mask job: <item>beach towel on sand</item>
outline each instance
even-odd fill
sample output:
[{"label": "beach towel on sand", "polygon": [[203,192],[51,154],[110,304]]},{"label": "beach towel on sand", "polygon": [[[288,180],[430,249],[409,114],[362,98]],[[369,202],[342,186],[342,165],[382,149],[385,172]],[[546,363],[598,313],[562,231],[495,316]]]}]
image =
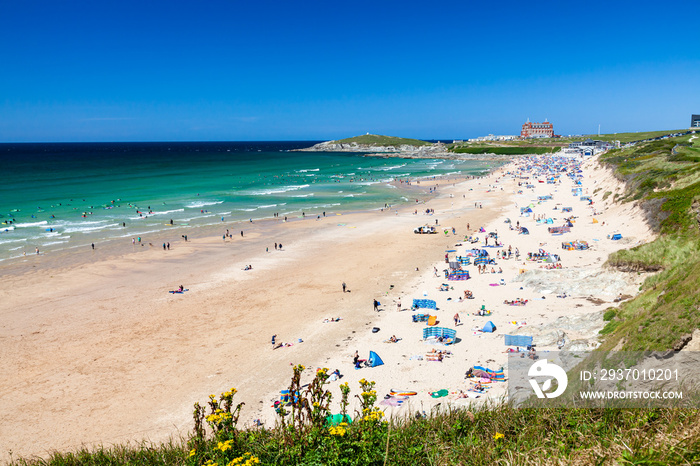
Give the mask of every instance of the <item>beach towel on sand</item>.
[{"label": "beach towel on sand", "polygon": [[383,400],[378,403],[381,405],[397,407],[402,406],[403,402],[407,400],[409,398],[406,396],[390,396],[390,397]]},{"label": "beach towel on sand", "polygon": [[430,392],[430,396],[434,398],[438,398],[447,396],[449,393],[449,391],[445,389],[442,389],[435,392]]}]

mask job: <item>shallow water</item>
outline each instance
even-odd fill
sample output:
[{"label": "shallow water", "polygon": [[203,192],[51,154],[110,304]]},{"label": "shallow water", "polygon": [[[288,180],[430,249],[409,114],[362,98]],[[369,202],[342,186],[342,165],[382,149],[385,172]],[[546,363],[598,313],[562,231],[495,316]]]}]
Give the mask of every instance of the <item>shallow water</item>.
[{"label": "shallow water", "polygon": [[159,236],[163,231],[175,228],[180,233],[195,229],[265,218],[308,215],[373,209],[408,202],[405,190],[397,189],[395,180],[411,180],[448,175],[481,175],[497,164],[484,161],[463,161],[367,157],[360,154],[296,152],[290,150],[311,146],[313,142],[114,143],[46,144],[0,144],[0,161],[5,168],[0,199],[0,262],[32,253],[38,248],[43,252],[63,250],[121,238]]}]

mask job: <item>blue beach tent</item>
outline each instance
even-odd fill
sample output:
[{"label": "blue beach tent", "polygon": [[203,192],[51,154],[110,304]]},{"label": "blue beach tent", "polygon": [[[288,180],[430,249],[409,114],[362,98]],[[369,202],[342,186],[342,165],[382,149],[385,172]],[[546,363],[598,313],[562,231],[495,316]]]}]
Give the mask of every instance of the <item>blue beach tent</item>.
[{"label": "blue beach tent", "polygon": [[488,321],[484,326],[482,330],[482,332],[486,332],[491,333],[495,331],[496,330],[496,326],[494,325],[492,321]]},{"label": "blue beach tent", "polygon": [[368,362],[370,366],[371,367],[375,367],[384,364],[382,360],[375,352],[371,351],[370,350],[369,355]]},{"label": "blue beach tent", "polygon": [[622,239],[622,235],[618,233],[619,234],[614,234],[611,238],[611,240],[618,240]]}]

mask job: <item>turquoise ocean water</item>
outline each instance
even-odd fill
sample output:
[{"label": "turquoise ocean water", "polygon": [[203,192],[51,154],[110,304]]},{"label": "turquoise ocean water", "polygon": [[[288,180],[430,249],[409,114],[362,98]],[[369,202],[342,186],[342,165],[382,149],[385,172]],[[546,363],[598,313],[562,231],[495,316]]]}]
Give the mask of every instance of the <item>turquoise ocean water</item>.
[{"label": "turquoise ocean water", "polygon": [[34,253],[37,247],[43,252],[59,251],[105,241],[152,235],[174,227],[184,234],[197,232],[199,228],[265,218],[306,215],[376,209],[391,205],[409,202],[404,191],[389,183],[396,179],[413,180],[446,175],[481,175],[496,165],[485,161],[462,161],[366,157],[360,154],[338,153],[294,152],[290,150],[310,146],[313,142],[290,142],[11,144],[0,144],[0,161],[5,171],[0,189],[0,262]]}]

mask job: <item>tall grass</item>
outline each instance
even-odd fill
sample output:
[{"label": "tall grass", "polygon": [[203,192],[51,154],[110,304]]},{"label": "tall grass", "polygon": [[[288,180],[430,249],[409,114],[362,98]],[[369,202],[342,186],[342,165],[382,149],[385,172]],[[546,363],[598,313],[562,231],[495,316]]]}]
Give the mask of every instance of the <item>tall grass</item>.
[{"label": "tall grass", "polygon": [[[446,408],[419,419],[409,415],[393,419],[373,432],[359,425],[352,424],[344,436],[330,435],[327,428],[311,434],[310,442],[303,451],[286,446],[284,439],[288,433],[281,427],[240,431],[226,457],[229,462],[237,458],[257,458],[261,464],[280,465],[407,465],[536,464],[696,464],[700,459],[700,414],[699,410],[650,409],[514,409],[505,404],[487,408],[474,406],[461,409]],[[45,460],[19,460],[12,464],[21,466],[40,465],[62,466],[85,465],[205,465],[208,457],[191,456],[184,445],[167,444],[158,446],[117,447],[65,454],[56,454]],[[215,451],[222,440],[212,438],[204,448]],[[228,462],[212,461],[221,466]]]}]

